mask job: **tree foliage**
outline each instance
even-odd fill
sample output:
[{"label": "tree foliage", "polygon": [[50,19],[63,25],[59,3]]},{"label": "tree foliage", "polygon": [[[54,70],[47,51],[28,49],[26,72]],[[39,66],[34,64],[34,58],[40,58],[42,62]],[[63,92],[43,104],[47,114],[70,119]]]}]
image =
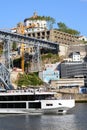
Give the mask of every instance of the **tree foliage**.
[{"label": "tree foliage", "polygon": [[80,33],[79,31],[72,29],[65,25],[67,24],[60,22],[58,24],[57,22],[58,28],[59,31],[63,31],[63,32],[67,33],[78,36]]},{"label": "tree foliage", "polygon": [[17,86],[21,86],[20,87],[24,85],[24,86],[33,85],[34,86],[43,84],[42,80],[40,79],[39,78],[35,73],[30,73],[32,74],[19,74],[17,84]]},{"label": "tree foliage", "polygon": [[47,60],[47,63],[54,63],[59,62],[63,60],[63,58],[57,54],[47,53],[48,54],[43,54],[41,57],[41,58],[44,65]]}]

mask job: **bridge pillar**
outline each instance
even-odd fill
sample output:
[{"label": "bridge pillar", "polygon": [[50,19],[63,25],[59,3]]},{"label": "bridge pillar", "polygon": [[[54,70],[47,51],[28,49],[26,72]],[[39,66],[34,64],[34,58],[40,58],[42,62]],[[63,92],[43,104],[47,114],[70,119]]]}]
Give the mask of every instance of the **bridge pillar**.
[{"label": "bridge pillar", "polygon": [[0,85],[1,88],[3,84],[3,88],[8,89],[9,89],[10,81],[10,73],[6,67],[5,68],[5,64],[4,66],[1,62],[0,65],[0,83],[1,87]]},{"label": "bridge pillar", "polygon": [[10,54],[10,45],[11,47],[10,42],[10,37],[9,39],[5,39],[4,42],[3,50],[4,60],[4,64],[9,71],[10,69],[10,65],[11,61]]},{"label": "bridge pillar", "polygon": [[33,71],[38,72],[36,71],[41,71],[42,68],[41,61],[40,49],[40,45],[38,44],[34,46],[34,55],[32,57],[32,64],[31,71]]},{"label": "bridge pillar", "polygon": [[4,80],[8,86],[11,84],[10,77],[10,70],[11,72],[10,68],[11,64],[11,59],[10,54],[11,46],[10,41],[11,43],[10,38],[10,37],[4,40],[3,51],[3,61],[4,67],[2,64],[3,74],[6,76],[2,78],[4,79]]}]

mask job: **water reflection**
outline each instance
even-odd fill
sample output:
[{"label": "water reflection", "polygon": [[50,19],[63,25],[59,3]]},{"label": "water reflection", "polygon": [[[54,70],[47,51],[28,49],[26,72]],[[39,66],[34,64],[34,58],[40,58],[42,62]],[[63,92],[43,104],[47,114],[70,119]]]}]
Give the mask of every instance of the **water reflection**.
[{"label": "water reflection", "polygon": [[68,114],[62,115],[56,115],[58,114],[52,115],[26,115],[28,114],[24,115],[0,115],[0,130],[86,130],[87,128],[87,104],[83,104],[85,103],[81,104],[76,104],[76,107],[68,112]]}]

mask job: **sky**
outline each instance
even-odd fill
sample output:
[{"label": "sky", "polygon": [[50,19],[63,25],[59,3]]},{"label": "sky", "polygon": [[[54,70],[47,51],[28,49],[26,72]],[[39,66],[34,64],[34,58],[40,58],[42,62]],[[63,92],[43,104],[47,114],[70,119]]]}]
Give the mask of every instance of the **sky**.
[{"label": "sky", "polygon": [[0,29],[9,29],[16,26],[18,22],[23,22],[25,18],[28,18],[32,16],[34,12],[38,12],[36,13],[40,16],[49,16],[54,18],[56,22],[54,26],[54,28],[58,27],[57,24],[57,23],[61,22],[65,23],[68,27],[76,30],[80,32],[80,35],[84,35],[87,36],[87,0],[0,0]]}]

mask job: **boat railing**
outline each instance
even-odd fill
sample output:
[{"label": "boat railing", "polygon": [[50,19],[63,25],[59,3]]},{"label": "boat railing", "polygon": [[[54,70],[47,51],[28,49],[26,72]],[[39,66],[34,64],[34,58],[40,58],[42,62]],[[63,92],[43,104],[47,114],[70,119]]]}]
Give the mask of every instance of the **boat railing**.
[{"label": "boat railing", "polygon": [[38,93],[42,92],[40,93],[44,92],[48,92],[46,91],[41,90],[29,89],[19,89],[21,90],[17,89],[13,89],[15,90],[8,90],[5,92],[10,93],[15,93],[13,92],[20,93],[18,92],[23,93],[30,92],[31,93],[35,93],[40,92]]},{"label": "boat railing", "polygon": [[[48,94],[50,94],[49,91],[48,93],[47,92],[47,91],[36,91],[32,89],[28,89],[24,90],[25,89],[21,90],[23,89],[19,90],[15,89],[17,90],[8,90],[5,92],[10,93],[26,93],[37,94],[42,93],[40,94],[44,93]],[[51,96],[46,97],[45,100],[50,100],[48,99],[53,100],[59,100],[70,99],[74,99],[74,95],[72,93],[71,95],[69,94],[65,95],[65,94],[61,96],[56,96],[55,94],[51,94],[51,95]]]},{"label": "boat railing", "polygon": [[30,90],[7,90],[7,93],[25,93],[23,92],[27,93],[26,92],[34,93],[34,91]]}]

